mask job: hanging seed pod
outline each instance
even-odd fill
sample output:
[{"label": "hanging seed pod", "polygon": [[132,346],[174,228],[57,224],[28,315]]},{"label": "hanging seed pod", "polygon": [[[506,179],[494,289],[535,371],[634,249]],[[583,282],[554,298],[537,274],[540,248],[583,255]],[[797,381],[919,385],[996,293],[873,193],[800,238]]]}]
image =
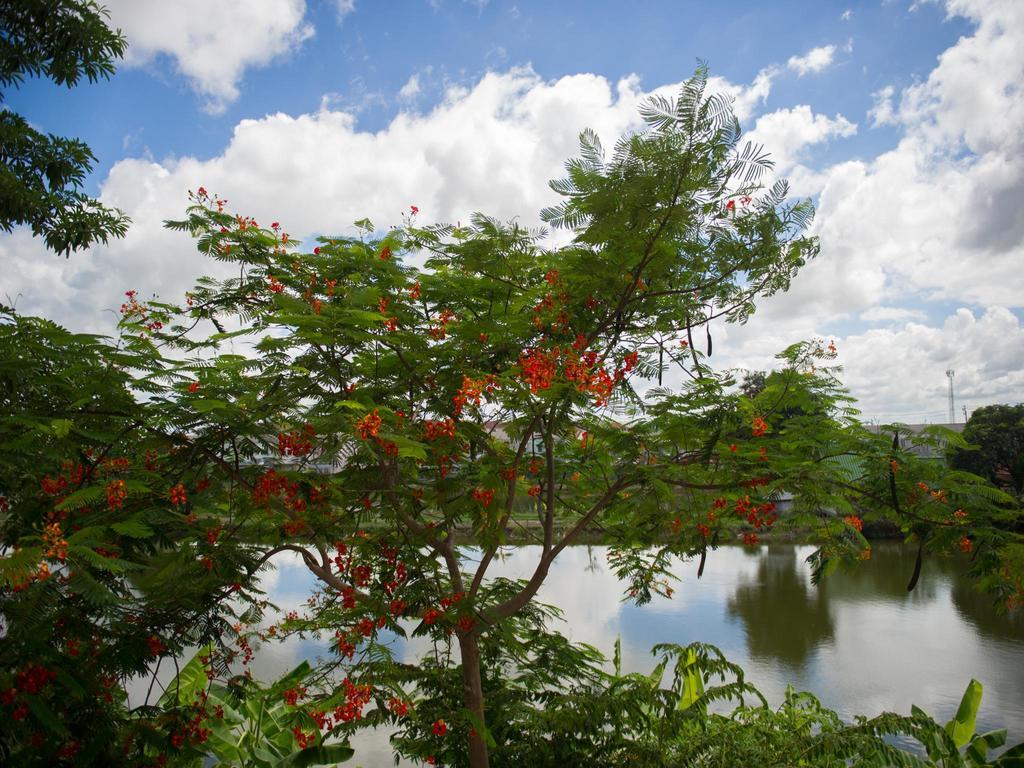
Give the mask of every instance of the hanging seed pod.
[{"label": "hanging seed pod", "polygon": [[705,567],[707,550],[706,546],[702,549],[699,564],[697,572],[697,579],[700,579],[703,573]]},{"label": "hanging seed pod", "polygon": [[707,349],[707,355],[709,358],[712,354],[713,347],[711,334],[710,333],[710,328],[709,323],[706,327]]},{"label": "hanging seed pod", "polygon": [[917,584],[921,573],[923,553],[923,540],[919,545],[917,553],[916,560],[913,572],[907,586],[907,591],[909,592],[913,591]]}]

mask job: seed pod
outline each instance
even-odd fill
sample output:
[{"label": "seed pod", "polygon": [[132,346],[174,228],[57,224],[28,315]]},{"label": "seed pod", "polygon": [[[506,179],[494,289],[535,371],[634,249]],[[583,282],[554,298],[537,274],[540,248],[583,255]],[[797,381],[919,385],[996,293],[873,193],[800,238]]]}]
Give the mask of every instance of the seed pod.
[{"label": "seed pod", "polygon": [[706,327],[707,347],[707,355],[709,358],[712,354],[713,347],[711,334],[710,333],[710,327],[709,323]]},{"label": "seed pod", "polygon": [[706,546],[702,549],[697,574],[697,578],[700,579],[703,573],[706,561],[706,556],[707,550]]},{"label": "seed pod", "polygon": [[917,584],[920,576],[922,566],[923,546],[923,540],[919,545],[913,572],[907,587],[907,591],[909,592],[913,591]]}]

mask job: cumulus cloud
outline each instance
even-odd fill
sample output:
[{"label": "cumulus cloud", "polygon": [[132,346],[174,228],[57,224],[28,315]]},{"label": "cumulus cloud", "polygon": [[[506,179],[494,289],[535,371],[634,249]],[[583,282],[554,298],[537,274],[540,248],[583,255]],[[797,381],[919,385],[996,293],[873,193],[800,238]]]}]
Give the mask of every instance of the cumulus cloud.
[{"label": "cumulus cloud", "polygon": [[815,47],[802,56],[791,56],[787,63],[788,68],[797,72],[798,76],[821,72],[830,66],[836,52],[836,45],[830,45]]},{"label": "cumulus cloud", "polygon": [[962,403],[970,409],[993,402],[1019,401],[1024,393],[1024,328],[1018,318],[1005,307],[990,307],[980,316],[965,308],[959,309],[938,328],[910,321],[901,327],[877,328],[840,340],[841,360],[845,361],[844,381],[858,398],[861,410],[881,420],[894,420],[943,422],[948,420],[946,369],[954,369],[958,421],[963,419],[958,409]]},{"label": "cumulus cloud", "polygon": [[859,319],[863,322],[881,323],[911,320],[926,320],[927,314],[923,310],[900,307],[877,306],[860,313]]},{"label": "cumulus cloud", "polygon": [[733,99],[733,109],[736,116],[741,122],[748,120],[760,106],[764,104],[770,93],[773,79],[778,75],[778,67],[766,67],[758,72],[754,80],[749,86],[731,83],[723,78],[715,76],[710,77],[708,83],[710,90],[726,94]]},{"label": "cumulus cloud", "polygon": [[[577,136],[584,127],[593,127],[610,147],[624,131],[638,124],[638,105],[647,95],[634,76],[613,83],[597,75],[575,75],[547,82],[527,67],[504,72],[487,74],[472,87],[450,86],[439,104],[428,113],[402,112],[377,133],[357,130],[353,109],[345,111],[326,99],[317,112],[295,116],[280,113],[240,122],[221,155],[205,160],[189,157],[163,160],[127,159],[116,163],[101,186],[101,200],[124,209],[134,221],[127,237],[67,261],[50,258],[25,231],[0,240],[0,256],[15,267],[4,288],[13,295],[22,293],[21,311],[43,314],[82,329],[109,330],[124,289],[159,290],[165,298],[178,299],[199,275],[225,269],[197,253],[188,237],[164,229],[163,221],[184,212],[187,190],[203,186],[229,199],[231,208],[264,221],[278,220],[296,237],[343,230],[365,215],[383,228],[397,223],[402,212],[415,202],[427,220],[466,221],[475,210],[537,226],[539,210],[557,199],[546,181],[562,174],[564,161],[577,151]],[[747,110],[767,91],[769,79],[761,75],[747,88],[716,81],[712,88],[727,88]],[[675,94],[677,83],[658,90]]]},{"label": "cumulus cloud", "polygon": [[[818,215],[812,232],[820,237],[822,254],[801,271],[789,292],[762,302],[753,321],[744,327],[715,327],[715,364],[769,369],[775,352],[800,339],[818,335],[837,339],[849,380],[869,417],[925,411],[947,366],[957,368],[957,384],[976,401],[1024,400],[1023,361],[994,347],[1024,349],[1014,309],[1024,306],[1024,219],[1017,210],[1024,191],[1024,59],[1024,6],[1012,0],[950,0],[946,10],[969,18],[976,27],[945,51],[927,77],[907,88],[883,87],[875,101],[888,103],[888,113],[875,112],[868,120],[890,123],[899,133],[898,144],[880,155],[809,168],[810,148],[853,135],[858,126],[842,115],[817,114],[807,105],[788,106],[757,116],[779,71],[768,66],[746,86],[712,78],[710,87],[730,94],[751,138],[765,142],[798,194],[817,195]],[[563,161],[575,153],[577,133],[589,125],[609,144],[637,123],[637,105],[647,94],[634,76],[615,83],[587,73],[546,81],[528,68],[489,73],[471,86],[451,86],[429,112],[405,111],[375,133],[357,129],[354,108],[326,98],[318,111],[299,115],[276,114],[240,122],[223,152],[211,158],[127,159],[116,164],[102,184],[102,201],[125,208],[134,222],[127,238],[66,261],[54,258],[22,229],[0,239],[0,256],[8,266],[1,289],[26,313],[45,314],[78,330],[110,330],[123,290],[159,288],[166,298],[180,297],[197,276],[223,268],[196,253],[189,237],[166,231],[161,224],[185,208],[185,191],[203,185],[229,199],[232,207],[261,221],[280,220],[295,237],[340,230],[364,215],[387,228],[414,202],[428,221],[463,221],[476,210],[534,226],[537,212],[556,198],[545,182],[561,174]],[[936,325],[926,321],[929,299],[966,308]],[[887,389],[879,371],[906,378],[902,389]],[[679,84],[656,88],[657,93],[675,95]],[[851,321],[878,327],[851,333]]]},{"label": "cumulus cloud", "polygon": [[420,93],[421,90],[419,74],[413,74],[400,89],[398,93],[399,98],[403,100],[410,100]]},{"label": "cumulus cloud", "polygon": [[[105,0],[104,5],[111,11],[111,24],[122,29],[129,43],[125,62],[126,66],[144,66],[166,56],[173,60],[177,69],[205,100],[205,109],[218,113],[239,97],[239,83],[248,68],[262,66],[298,47],[314,33],[314,27],[305,20],[306,0],[222,0],[213,4],[200,0]],[[340,15],[354,9],[354,0],[338,0],[337,8]]]},{"label": "cumulus cloud", "polygon": [[895,298],[922,291],[925,296],[981,305],[1021,306],[1024,301],[1024,280],[1020,266],[1024,261],[1024,220],[1016,211],[1024,189],[1024,62],[1017,52],[1024,46],[1024,6],[1011,0],[958,0],[949,4],[949,11],[964,14],[978,23],[977,30],[945,51],[927,79],[902,91],[898,108],[880,116],[904,129],[899,145],[870,162],[854,161],[831,168],[820,198],[819,217],[823,254],[850,259],[885,275],[885,295]]},{"label": "cumulus cloud", "polygon": [[[818,336],[837,338],[849,383],[867,417],[944,420],[944,369],[957,369],[957,387],[968,405],[1024,400],[1021,328],[1013,309],[1024,307],[1024,221],[1015,210],[1024,190],[1024,65],[1017,53],[1024,44],[1024,5],[996,0],[958,0],[947,5],[949,12],[965,15],[978,26],[943,53],[929,77],[901,91],[882,89],[881,96],[891,104],[885,119],[902,132],[897,146],[873,159],[851,160],[811,172],[819,195],[814,233],[820,237],[821,256],[801,270],[790,291],[760,303],[756,319],[743,328],[718,328],[715,351],[721,364],[765,369],[776,365],[771,353],[797,340]],[[922,313],[931,299],[965,307],[935,326]],[[846,331],[854,318],[879,326],[861,334]],[[798,164],[790,173],[798,177],[806,170]]]},{"label": "cumulus cloud", "polygon": [[839,114],[832,118],[825,115],[813,113],[809,105],[799,105],[792,108],[783,108],[759,117],[747,138],[768,148],[776,165],[776,172],[784,173],[795,164],[804,148],[835,138],[849,137],[856,133],[858,126]]},{"label": "cumulus cloud", "polygon": [[873,105],[868,112],[868,116],[871,121],[872,128],[895,123],[895,114],[892,102],[895,91],[893,85],[887,85],[872,94]]}]

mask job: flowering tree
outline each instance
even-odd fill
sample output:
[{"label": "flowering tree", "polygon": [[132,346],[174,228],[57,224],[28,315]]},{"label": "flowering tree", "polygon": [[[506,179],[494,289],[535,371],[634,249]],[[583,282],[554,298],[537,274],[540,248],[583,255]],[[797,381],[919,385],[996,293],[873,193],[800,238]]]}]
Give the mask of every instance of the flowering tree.
[{"label": "flowering tree", "polygon": [[[810,532],[821,545],[813,559],[817,574],[871,556],[860,529],[866,514],[893,519],[921,544],[939,551],[973,550],[976,571],[1003,600],[1019,600],[1021,544],[1002,522],[1004,496],[977,478],[919,461],[860,426],[828,363],[835,347],[813,342],[792,346],[756,397],[737,394],[731,378],[710,368],[714,324],[747,321],[757,298],[786,289],[797,269],[818,250],[803,233],[813,214],[809,202],[788,202],[786,184],[757,185],[770,163],[758,147],[739,146],[740,131],[725,96],[705,94],[706,72],[699,70],[674,101],[654,98],[642,110],[647,130],[621,139],[609,158],[589,130],[564,179],[551,184],[565,199],[542,217],[575,235],[567,247],[545,248],[540,235],[478,215],[467,227],[422,224],[413,205],[403,226],[378,236],[364,219],[358,237],[324,236],[303,252],[276,221],[267,227],[226,210],[226,202],[199,188],[185,220],[168,225],[195,235],[201,252],[238,266],[237,278],[203,281],[179,304],[148,300],[128,291],[118,347],[49,330],[46,343],[20,319],[6,324],[8,354],[17,358],[20,335],[30,335],[51,362],[87,345],[80,374],[98,390],[75,398],[72,383],[32,376],[18,416],[3,423],[8,436],[30,423],[39,444],[28,456],[5,449],[3,542],[18,549],[3,562],[5,614],[12,619],[1,684],[28,725],[10,744],[31,738],[39,690],[72,685],[47,677],[30,697],[16,679],[26,659],[46,670],[65,666],[68,643],[84,643],[116,681],[190,644],[212,641],[207,674],[215,678],[235,656],[252,657],[244,625],[256,622],[262,604],[255,577],[282,552],[296,554],[322,585],[305,612],[261,633],[329,632],[337,660],[315,686],[285,689],[296,749],[312,749],[364,722],[398,725],[405,754],[442,763],[484,766],[513,728],[488,706],[488,692],[501,689],[502,664],[527,665],[554,646],[537,638],[544,617],[533,601],[557,556],[586,532],[600,529],[629,599],[672,594],[670,565],[677,556],[705,559],[718,543],[740,537],[750,545],[779,519],[774,504],[781,492],[795,494],[795,510],[782,522]],[[202,697],[131,731],[137,756],[203,749],[214,715]],[[493,560],[516,532],[540,545],[532,575],[521,583],[487,577]],[[410,631],[447,650],[420,668],[393,663],[381,637]],[[46,596],[48,611],[66,611],[78,624],[58,624],[45,639],[32,632],[29,616]],[[50,701],[52,720],[76,735],[59,748],[72,749],[85,737],[70,709]],[[671,372],[684,380],[678,389],[645,386]],[[251,343],[253,354],[225,353],[225,344]],[[461,685],[445,687],[454,668]]]}]

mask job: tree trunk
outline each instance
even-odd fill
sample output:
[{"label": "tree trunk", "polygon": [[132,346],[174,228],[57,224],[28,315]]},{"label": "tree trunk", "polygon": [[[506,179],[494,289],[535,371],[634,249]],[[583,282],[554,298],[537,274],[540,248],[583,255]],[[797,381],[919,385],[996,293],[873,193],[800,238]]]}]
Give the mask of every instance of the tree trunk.
[{"label": "tree trunk", "polygon": [[[475,635],[468,633],[458,633],[462,662],[464,693],[464,705],[478,720],[481,724],[485,724],[479,648]],[[487,745],[481,734],[471,728],[468,742],[469,752],[469,765],[473,768],[489,768],[489,757]]]}]

